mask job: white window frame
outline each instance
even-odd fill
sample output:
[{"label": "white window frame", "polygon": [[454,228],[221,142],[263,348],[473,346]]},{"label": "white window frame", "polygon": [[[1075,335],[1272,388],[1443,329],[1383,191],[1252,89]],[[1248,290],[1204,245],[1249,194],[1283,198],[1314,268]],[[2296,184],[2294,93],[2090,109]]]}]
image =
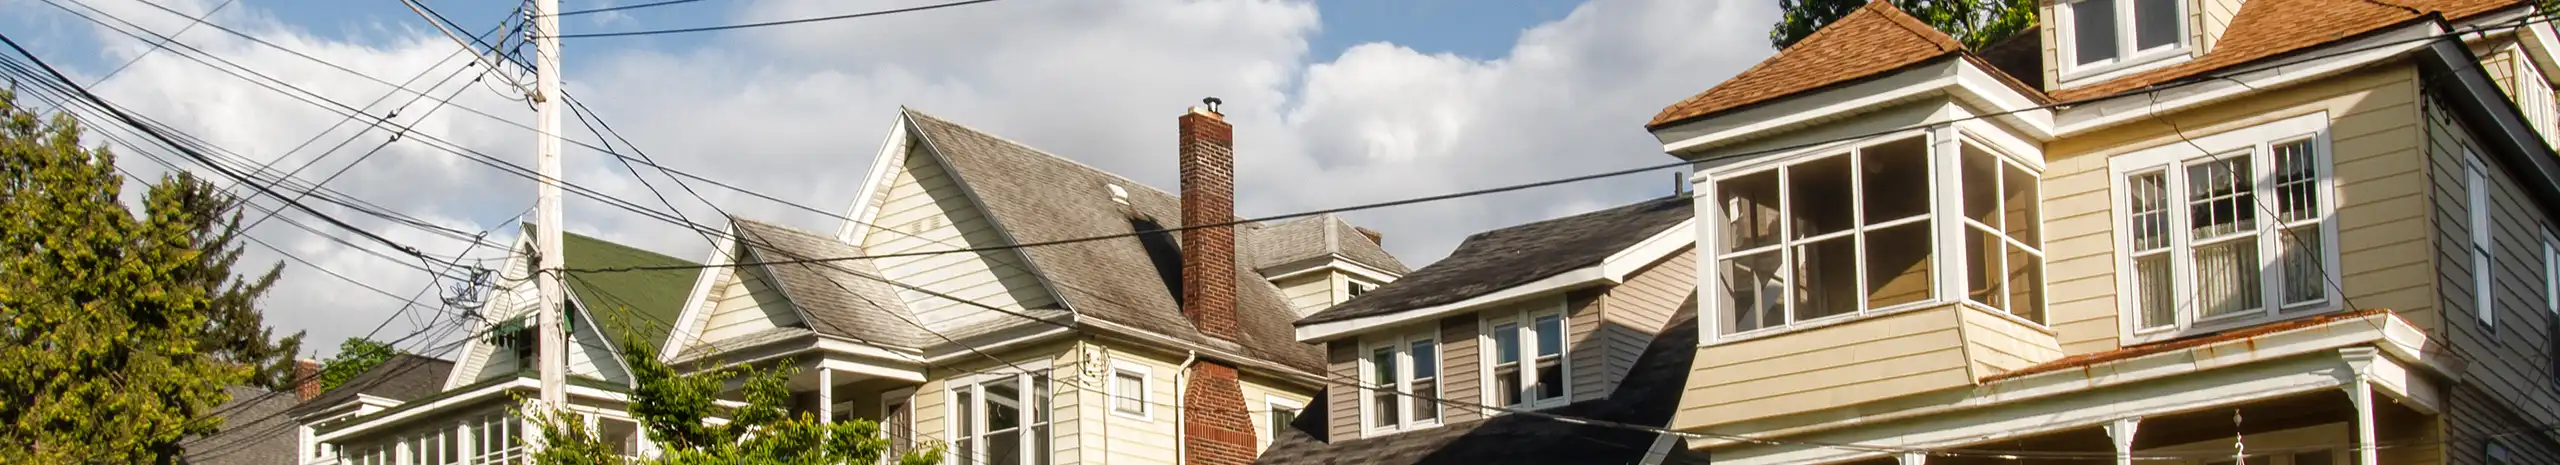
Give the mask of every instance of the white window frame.
[{"label": "white window frame", "polygon": [[[1359,360],[1361,383],[1359,405],[1361,426],[1365,437],[1437,427],[1443,423],[1449,411],[1446,405],[1423,399],[1446,399],[1447,354],[1445,346],[1438,337],[1436,323],[1425,323],[1422,327],[1381,332],[1362,338]],[[1412,343],[1426,340],[1431,342],[1434,368],[1431,393],[1415,393],[1412,388],[1421,378],[1415,376]],[[1396,421],[1385,425],[1379,424],[1375,400],[1381,388],[1394,390]],[[1379,380],[1373,357],[1379,349],[1388,350],[1396,364],[1392,380]],[[1418,403],[1430,403],[1435,413],[1431,419],[1421,420],[1412,414]]]},{"label": "white window frame", "polygon": [[1259,442],[1258,449],[1267,447],[1277,439],[1281,432],[1287,425],[1276,421],[1277,412],[1284,411],[1294,412],[1294,415],[1305,415],[1307,400],[1294,399],[1266,393],[1263,405],[1264,416],[1257,429]]},{"label": "white window frame", "polygon": [[[971,402],[976,402],[984,396],[982,385],[990,382],[1009,379],[1016,383],[1023,404],[1031,405],[1035,395],[1042,391],[1032,383],[1045,377],[1049,384],[1050,406],[1053,410],[1058,382],[1051,373],[1050,361],[1046,359],[1015,363],[1022,371],[988,372],[947,380],[943,390],[946,416],[957,410],[961,402],[958,396],[965,390],[971,393]],[[970,407],[966,428],[960,428],[957,420],[946,418],[944,440],[951,457],[956,457],[954,464],[970,464],[983,463],[979,458],[960,453],[963,441],[978,441],[985,433],[965,430],[983,428],[987,423],[985,409]],[[1046,455],[1051,452],[1037,448],[1031,429],[1041,424],[1031,409],[1023,408],[1023,415],[1017,438],[1025,443],[1019,449],[1023,454],[1019,463],[1028,464],[1055,463]],[[1050,445],[1056,446],[1057,420],[1052,414],[1047,422]],[[984,444],[975,444],[966,449],[974,453],[989,450]]]},{"label": "white window frame", "polygon": [[[1522,305],[1518,308],[1487,311],[1482,314],[1479,323],[1479,389],[1483,405],[1496,408],[1541,410],[1573,403],[1575,371],[1572,361],[1572,344],[1573,322],[1567,298],[1560,295],[1550,298],[1553,305],[1541,304]],[[1557,318],[1560,346],[1556,356],[1560,369],[1560,395],[1554,398],[1538,399],[1535,394],[1541,385],[1536,374],[1539,358],[1535,320],[1550,316]],[[1522,378],[1519,395],[1523,402],[1504,406],[1495,381],[1500,364],[1496,329],[1503,324],[1512,324],[1521,358],[1518,362]],[[1488,416],[1500,411],[1487,411]]]},{"label": "white window frame", "polygon": [[2491,213],[2495,207],[2490,195],[2491,186],[2486,174],[2486,168],[2474,150],[2466,145],[2462,148],[2466,187],[2472,280],[2473,306],[2480,323],[2491,334],[2495,334],[2497,328],[2495,316],[2495,254],[2490,252],[2495,246],[2495,223]]},{"label": "white window frame", "polygon": [[[2328,115],[2322,111],[2245,128],[2178,141],[2111,157],[2109,174],[2115,251],[2120,337],[2125,344],[2149,342],[2341,310],[2344,301],[2335,283],[2340,282],[2334,163]],[[2185,211],[2188,201],[2184,171],[2190,164],[2212,162],[2245,150],[2250,155],[2253,192],[2250,210],[2256,230],[2260,270],[2278,269],[2285,229],[2310,226],[2308,220],[2279,222],[2269,206],[2275,197],[2273,146],[2306,141],[2312,146],[2320,247],[2323,291],[2321,300],[2285,305],[2281,296],[2283,281],[2273,274],[2260,274],[2260,310],[2202,319],[2192,279],[2195,274]],[[2142,326],[2130,213],[2130,176],[2165,172],[2164,187],[2170,205],[2164,206],[2169,240],[2172,325],[2148,327]]]},{"label": "white window frame", "polygon": [[2085,0],[2054,1],[2053,9],[2056,22],[2052,23],[2060,61],[2059,70],[2064,87],[2095,82],[2188,61],[2195,38],[2189,15],[2193,7],[2190,0],[2176,0],[2177,39],[2173,44],[2146,49],[2137,49],[2137,29],[2134,7],[2138,0],[2115,0],[2117,54],[2115,58],[2084,65],[2078,63],[2074,14],[2078,4]]},{"label": "white window frame", "polygon": [[[879,404],[881,416],[878,428],[883,438],[889,440],[879,461],[879,465],[894,465],[904,453],[915,449],[919,442],[915,440],[915,387],[897,389],[883,392]],[[907,414],[902,423],[893,423],[888,413],[897,409],[892,407],[904,408]],[[649,447],[651,456],[657,456],[655,445]],[[651,442],[646,440],[646,433],[643,442]]]},{"label": "white window frame", "polygon": [[[1108,384],[1111,403],[1109,409],[1113,415],[1145,422],[1153,422],[1153,414],[1151,391],[1154,386],[1151,367],[1142,363],[1114,357],[1111,361],[1111,379]],[[1139,381],[1140,389],[1134,396],[1122,391],[1120,377],[1133,373]],[[1133,403],[1136,408],[1135,412],[1124,410],[1123,407]]]}]

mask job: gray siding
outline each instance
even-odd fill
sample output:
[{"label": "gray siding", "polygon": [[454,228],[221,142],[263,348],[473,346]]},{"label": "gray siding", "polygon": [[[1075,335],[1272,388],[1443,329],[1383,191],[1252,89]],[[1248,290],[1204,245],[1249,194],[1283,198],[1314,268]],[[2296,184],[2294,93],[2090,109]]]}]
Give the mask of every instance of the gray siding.
[{"label": "gray siding", "polygon": [[1567,364],[1570,387],[1570,400],[1576,402],[1605,396],[1623,374],[1607,363],[1608,345],[1602,342],[1601,299],[1606,294],[1600,290],[1571,292],[1567,298],[1568,326],[1566,330]]},{"label": "gray siding", "polygon": [[1335,442],[1358,439],[1361,434],[1359,403],[1361,399],[1360,390],[1356,384],[1362,379],[1359,370],[1359,339],[1347,338],[1326,343],[1330,377],[1337,381],[1328,385],[1327,406],[1327,435]]},{"label": "gray siding", "polygon": [[1481,371],[1483,366],[1479,341],[1479,316],[1470,314],[1441,319],[1440,325],[1440,342],[1443,347],[1441,365],[1444,371],[1442,393],[1453,402],[1443,407],[1444,423],[1454,423],[1477,420],[1484,416],[1485,411],[1467,407],[1482,404],[1483,396]]},{"label": "gray siding", "polygon": [[[2473,268],[2470,194],[2463,149],[2475,140],[2430,98],[2422,109],[2434,208],[2438,298],[2445,311],[2438,337],[2448,344],[2453,358],[2466,365],[2446,413],[2455,441],[2444,450],[2454,463],[2483,463],[2481,435],[2516,430],[2560,421],[2560,405],[2553,396],[2560,385],[2553,377],[2552,310],[2547,308],[2543,240],[2550,223],[2496,159],[2482,152],[2486,175],[2494,246],[2491,250],[2491,289],[2474,289]],[[2560,445],[2548,435],[2514,435],[2506,442],[2520,463],[2560,463]],[[2474,301],[2478,291],[2491,294],[2494,325],[2482,323]]]}]

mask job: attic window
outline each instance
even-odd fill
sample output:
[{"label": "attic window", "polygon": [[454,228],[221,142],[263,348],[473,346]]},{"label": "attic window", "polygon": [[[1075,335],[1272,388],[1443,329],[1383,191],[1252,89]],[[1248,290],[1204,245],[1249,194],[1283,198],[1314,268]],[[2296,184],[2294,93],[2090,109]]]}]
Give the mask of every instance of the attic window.
[{"label": "attic window", "polygon": [[2061,53],[2065,55],[2063,75],[2067,79],[2118,70],[2182,55],[2186,48],[2185,2],[2174,0],[2080,0],[2060,3],[2055,6],[2062,28],[2056,31]]}]

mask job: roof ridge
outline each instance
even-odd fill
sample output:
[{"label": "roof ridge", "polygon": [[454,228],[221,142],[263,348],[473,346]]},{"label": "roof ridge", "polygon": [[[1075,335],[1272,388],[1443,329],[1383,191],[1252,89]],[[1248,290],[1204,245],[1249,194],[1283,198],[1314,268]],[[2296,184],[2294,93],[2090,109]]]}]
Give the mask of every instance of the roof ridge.
[{"label": "roof ridge", "polygon": [[[967,125],[902,106],[902,111],[911,116],[929,120],[991,139],[1051,158],[1065,162],[1071,165],[1132,184],[1139,188],[1150,189],[1163,194],[1179,197],[1178,193],[1167,191],[1108,170],[1101,169],[1097,167],[983,130]],[[925,138],[930,142],[930,136],[926,134]]]},{"label": "roof ridge", "polygon": [[[1889,0],[1872,0],[1867,7],[1861,9],[1884,17],[1887,21],[1912,34],[1917,38],[1938,48],[1940,52],[1960,51],[1970,49],[1948,34],[1924,23],[1919,23],[1917,18],[1895,6]],[[1887,8],[1901,14],[1897,15],[1886,14],[1878,8]],[[1945,42],[1952,42],[1957,46],[1951,50]]]}]

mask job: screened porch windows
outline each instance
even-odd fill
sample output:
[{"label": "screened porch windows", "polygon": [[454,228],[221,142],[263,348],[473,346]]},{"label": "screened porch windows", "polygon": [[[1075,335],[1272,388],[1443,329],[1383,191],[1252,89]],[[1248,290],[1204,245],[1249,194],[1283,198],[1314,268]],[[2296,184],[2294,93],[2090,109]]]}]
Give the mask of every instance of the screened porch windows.
[{"label": "screened porch windows", "polygon": [[2041,324],[2043,273],[2037,175],[2030,165],[1944,127],[1934,134],[1914,133],[1843,149],[1790,156],[1707,174],[1710,229],[1716,335],[1725,336],[1799,326],[1803,324],[1954,302],[1959,295],[1975,304]]}]

